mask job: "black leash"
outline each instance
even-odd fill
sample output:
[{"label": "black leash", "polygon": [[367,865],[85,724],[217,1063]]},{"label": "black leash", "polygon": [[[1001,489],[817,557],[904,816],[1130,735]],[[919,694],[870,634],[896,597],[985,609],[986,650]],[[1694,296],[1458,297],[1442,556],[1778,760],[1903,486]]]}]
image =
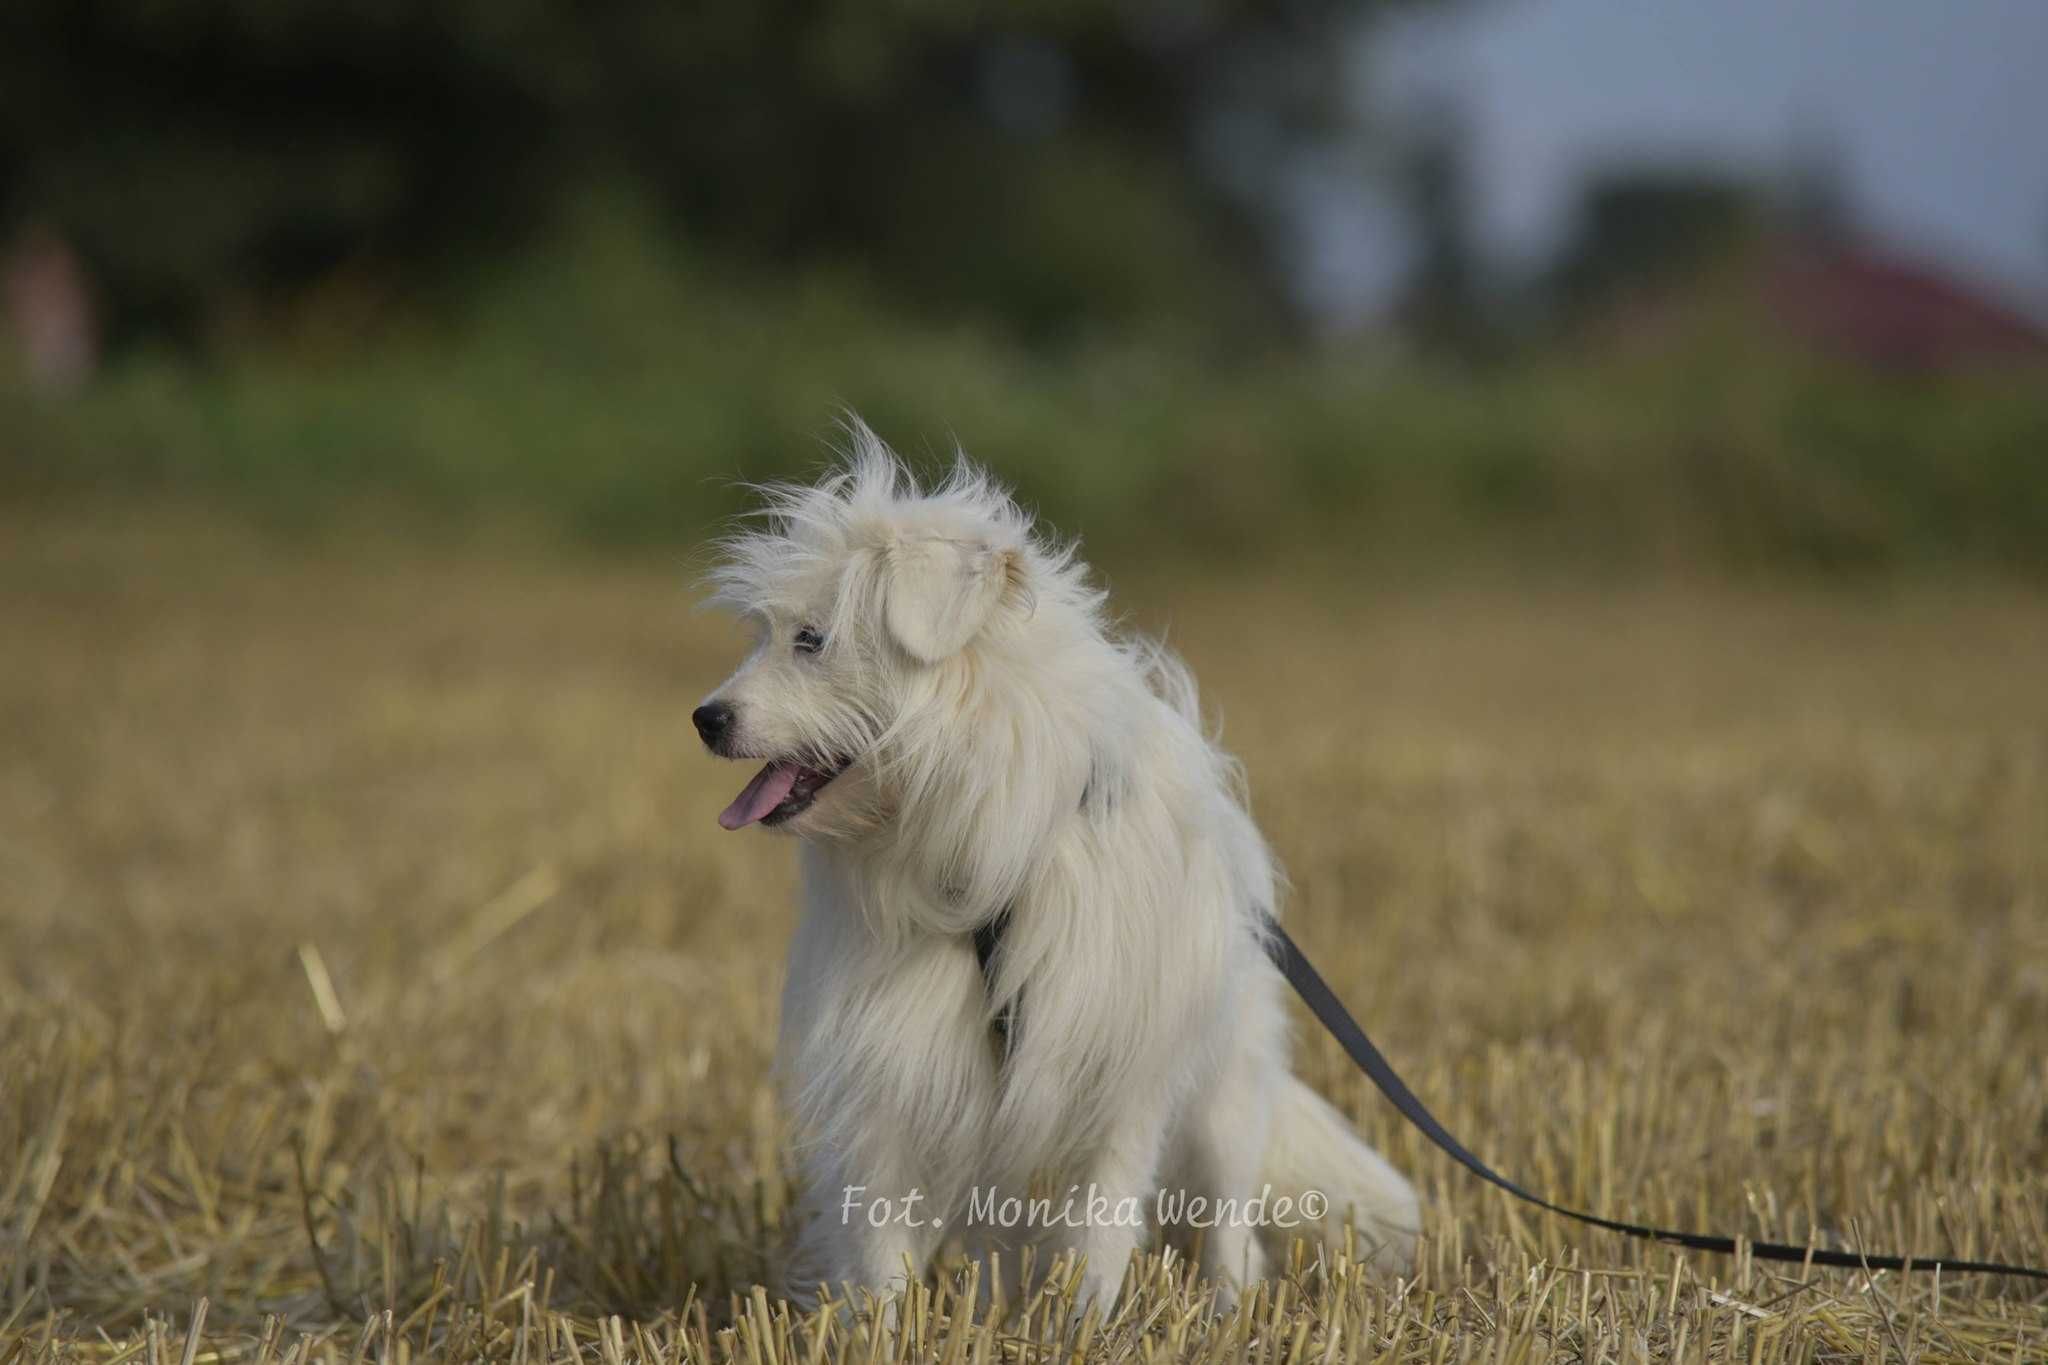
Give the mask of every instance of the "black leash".
[{"label": "black leash", "polygon": [[[1410,1123],[1472,1173],[1518,1198],[1554,1214],[1631,1237],[1707,1252],[1734,1255],[1739,1250],[1736,1238],[1668,1229],[1611,1219],[1561,1206],[1542,1198],[1496,1172],[1451,1135],[1405,1084],[1296,944],[1275,920],[1267,919],[1269,955],[1324,1027],[1337,1039],[1353,1061]],[[1866,1270],[1907,1270],[1909,1258],[1757,1241],[1746,1244],[1756,1259]],[[1951,1272],[2012,1275],[2048,1281],[2048,1270],[2001,1263],[1936,1257],[1911,1259],[1911,1269],[1939,1268]]]}]

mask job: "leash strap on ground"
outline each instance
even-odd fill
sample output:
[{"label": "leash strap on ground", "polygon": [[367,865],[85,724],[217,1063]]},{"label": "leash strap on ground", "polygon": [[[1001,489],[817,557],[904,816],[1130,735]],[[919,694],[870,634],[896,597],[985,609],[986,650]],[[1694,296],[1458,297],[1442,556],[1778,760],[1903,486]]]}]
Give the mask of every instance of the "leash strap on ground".
[{"label": "leash strap on ground", "polygon": [[[1737,1238],[1661,1228],[1611,1219],[1565,1207],[1540,1197],[1496,1172],[1449,1133],[1398,1075],[1307,958],[1276,921],[1268,920],[1269,954],[1303,1000],[1359,1068],[1414,1127],[1473,1174],[1522,1200],[1557,1215],[1627,1236],[1707,1252],[1734,1255],[1738,1250]],[[1745,1243],[1755,1259],[1874,1271],[1939,1268],[1949,1272],[2002,1274],[2048,1281],[2048,1269],[1942,1257],[1912,1258],[1757,1241]]]}]

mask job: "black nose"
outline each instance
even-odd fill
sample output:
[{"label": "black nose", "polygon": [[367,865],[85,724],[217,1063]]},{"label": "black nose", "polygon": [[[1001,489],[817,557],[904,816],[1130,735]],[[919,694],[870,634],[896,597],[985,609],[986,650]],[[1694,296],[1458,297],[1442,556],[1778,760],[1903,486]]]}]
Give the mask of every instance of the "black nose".
[{"label": "black nose", "polygon": [[710,702],[696,708],[692,716],[693,722],[705,744],[714,748],[731,727],[734,717],[732,706],[722,702]]}]

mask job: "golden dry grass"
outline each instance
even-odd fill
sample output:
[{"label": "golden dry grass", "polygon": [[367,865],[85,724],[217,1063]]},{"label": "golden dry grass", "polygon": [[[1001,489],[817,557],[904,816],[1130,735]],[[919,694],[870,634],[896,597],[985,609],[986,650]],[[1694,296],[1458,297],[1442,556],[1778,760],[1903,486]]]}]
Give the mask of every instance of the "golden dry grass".
[{"label": "golden dry grass", "polygon": [[[893,1340],[864,1312],[805,1319],[750,1289],[773,1265],[786,1190],[767,1068],[791,887],[787,847],[712,824],[738,776],[697,751],[685,712],[735,647],[722,623],[690,613],[684,566],[332,550],[292,556],[220,534],[13,522],[0,545],[0,1360],[409,1362],[933,1359],[2020,1361],[2048,1359],[2048,1294],[2024,1282],[1810,1273],[1631,1245],[1519,1209],[1434,1155],[1304,1026],[1300,1065],[1426,1188],[1431,1236],[1413,1283],[1378,1286],[1346,1266],[1302,1266],[1229,1315],[1156,1263],[1113,1321],[1071,1326],[1054,1291],[975,1319],[947,1280],[918,1293]],[[1602,1211],[1769,1236],[2048,1261],[2048,598],[1979,584],[1882,592],[1683,587],[1474,589],[1178,579],[1157,573],[1120,594],[1142,620],[1170,622],[1250,771],[1260,816],[1293,875],[1295,933],[1448,1125],[1513,1175]]]}]

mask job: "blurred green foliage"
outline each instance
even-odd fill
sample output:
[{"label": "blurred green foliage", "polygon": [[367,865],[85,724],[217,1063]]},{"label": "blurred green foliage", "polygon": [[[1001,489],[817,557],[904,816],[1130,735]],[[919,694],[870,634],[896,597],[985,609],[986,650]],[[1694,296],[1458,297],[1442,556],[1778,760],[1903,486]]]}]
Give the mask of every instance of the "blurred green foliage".
[{"label": "blurred green foliage", "polygon": [[439,532],[511,517],[591,541],[689,542],[746,500],[738,480],[809,475],[828,459],[834,414],[851,407],[912,458],[941,464],[957,441],[1006,476],[1057,525],[1111,554],[1168,548],[1250,556],[1314,544],[1399,556],[1501,553],[1619,567],[1659,561],[1854,566],[1954,561],[2048,569],[2048,386],[2040,372],[1984,370],[1900,381],[1772,349],[1732,314],[1652,352],[1565,346],[1486,370],[1460,370],[1386,351],[1272,349],[1222,367],[1200,348],[1154,337],[1108,339],[1047,351],[985,326],[908,320],[865,274],[737,268],[720,252],[686,250],[627,207],[601,203],[569,235],[482,278],[460,321],[381,331],[374,343],[270,345],[223,365],[164,350],[130,353],[75,400],[36,400],[21,384],[0,381],[0,495],[202,496],[305,528],[353,507]]},{"label": "blurred green foliage", "polygon": [[[834,413],[856,410],[911,455],[943,461],[956,438],[1095,547],[1259,553],[1308,544],[1394,554],[1528,551],[1607,564],[1676,558],[1840,565],[1962,559],[2041,568],[2048,552],[2048,386],[2038,372],[1878,378],[1765,345],[1771,329],[1713,307],[1645,349],[1587,330],[1515,350],[1485,326],[1456,126],[1446,122],[1410,150],[1407,191],[1423,254],[1403,319],[1424,347],[1302,348],[1270,246],[1269,202],[1230,171],[1273,171],[1293,149],[1346,146],[1357,16],[1382,0],[1223,0],[1199,6],[1047,0],[1005,7],[814,0],[714,5],[543,0],[15,0],[0,9],[0,235],[33,223],[75,249],[112,336],[106,364],[81,394],[38,399],[0,356],[0,495],[205,497],[305,528],[355,509],[447,529],[510,518],[602,542],[689,540],[744,501],[738,481],[807,474],[826,460]],[[1682,181],[1594,186],[1580,240],[1552,281],[1562,298],[1595,304],[1681,262],[1697,266],[1745,235],[1740,192]]]},{"label": "blurred green foliage", "polygon": [[1689,169],[1598,173],[1582,188],[1574,232],[1543,283],[1555,307],[1568,318],[1594,315],[1631,291],[1667,285],[1674,279],[1707,272],[1762,238],[1769,219],[1761,188],[1733,174],[1721,175]]},{"label": "blurred green foliage", "polygon": [[743,4],[538,0],[12,0],[0,10],[0,237],[15,219],[50,223],[85,255],[121,336],[199,342],[339,271],[379,274],[411,292],[459,283],[470,263],[546,233],[592,182],[621,186],[657,206],[668,229],[753,265],[856,261],[901,303],[944,316],[976,314],[1037,341],[1143,323],[1227,338],[1281,324],[1280,293],[1253,206],[1225,192],[1200,150],[1216,119],[1252,120],[1272,138],[1311,137],[1335,115],[1348,23],[1370,0],[1225,0],[1196,7],[1055,0],[1001,7],[845,0],[770,0]]}]

